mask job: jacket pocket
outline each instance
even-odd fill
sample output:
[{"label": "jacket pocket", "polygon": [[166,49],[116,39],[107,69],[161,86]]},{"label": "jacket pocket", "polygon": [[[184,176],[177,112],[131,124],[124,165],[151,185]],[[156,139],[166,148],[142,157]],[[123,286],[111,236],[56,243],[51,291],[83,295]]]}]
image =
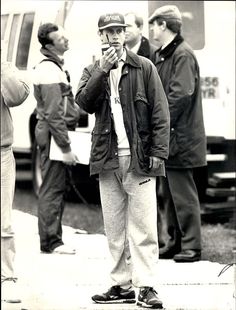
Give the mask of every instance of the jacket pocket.
[{"label": "jacket pocket", "polygon": [[93,130],[92,135],[92,140],[91,155],[91,159],[96,160],[100,160],[106,156],[109,150],[109,146],[111,137],[111,126],[108,122],[103,124],[96,124]]},{"label": "jacket pocket", "polygon": [[172,157],[176,155],[179,151],[179,147],[177,141],[176,132],[174,128],[171,128],[170,133],[169,151],[169,157]]},{"label": "jacket pocket", "polygon": [[136,115],[137,125],[138,130],[141,135],[149,132],[149,128],[150,120],[149,122],[150,116],[150,112],[149,103],[145,95],[140,92],[141,93],[138,92],[134,98],[134,103],[135,111]]},{"label": "jacket pocket", "polygon": [[145,154],[144,150],[143,149],[141,141],[138,141],[137,150],[137,158],[135,158],[135,170],[138,174],[146,176],[165,176],[165,165],[163,160],[157,168],[149,168],[149,156]]}]

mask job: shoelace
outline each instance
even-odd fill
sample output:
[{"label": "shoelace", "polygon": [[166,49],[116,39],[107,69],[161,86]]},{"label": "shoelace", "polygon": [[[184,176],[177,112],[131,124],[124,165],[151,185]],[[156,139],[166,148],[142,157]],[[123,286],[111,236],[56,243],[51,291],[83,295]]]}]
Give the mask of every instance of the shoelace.
[{"label": "shoelace", "polygon": [[151,287],[146,287],[140,291],[143,293],[149,294],[147,293],[152,292],[156,294],[158,293]]},{"label": "shoelace", "polygon": [[114,295],[120,294],[121,289],[120,286],[112,286],[109,291],[109,294],[116,294]]},{"label": "shoelace", "polygon": [[[109,293],[111,294],[120,295],[122,290],[123,289],[119,286],[112,286],[110,289]],[[126,290],[128,291],[131,287]]]}]

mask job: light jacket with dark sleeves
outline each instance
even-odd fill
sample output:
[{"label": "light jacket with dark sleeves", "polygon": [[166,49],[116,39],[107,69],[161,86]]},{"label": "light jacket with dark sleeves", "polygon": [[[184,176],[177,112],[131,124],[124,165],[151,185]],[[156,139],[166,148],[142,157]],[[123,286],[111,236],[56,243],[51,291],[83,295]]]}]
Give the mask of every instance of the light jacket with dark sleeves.
[{"label": "light jacket with dark sleeves", "polygon": [[41,53],[46,57],[35,67],[34,74],[34,95],[37,101],[37,114],[38,122],[35,130],[35,134],[37,142],[40,147],[44,147],[49,144],[51,134],[54,137],[55,141],[64,153],[70,151],[70,141],[68,135],[68,129],[74,130],[79,116],[79,107],[75,104],[73,94],[67,77],[68,73],[62,69],[63,64],[60,59],[49,51],[41,47]]},{"label": "light jacket with dark sleeves", "polygon": [[[169,133],[169,112],[166,97],[159,77],[156,69],[149,59],[138,56],[127,50],[127,58],[122,69],[122,75],[119,84],[119,94],[123,113],[124,123],[130,147],[131,155],[131,162],[129,171],[135,171],[140,174],[152,176],[165,174],[164,163],[157,169],[155,170],[148,168],[149,162],[149,156],[155,156],[165,159],[168,157]],[[81,78],[76,96],[76,101],[82,109],[91,114],[95,113],[96,120],[92,135],[92,143],[90,161],[90,174],[96,174],[104,170],[110,170],[119,168],[118,157],[118,153],[117,138],[112,117],[110,103],[110,88],[108,82],[108,76],[99,66],[97,61],[96,63],[85,68]]]},{"label": "light jacket with dark sleeves", "polygon": [[169,157],[166,163],[166,167],[175,168],[189,168],[198,167],[206,165],[206,139],[203,118],[200,77],[198,62],[191,48],[180,35],[177,35],[171,43],[165,48],[159,52],[159,57],[156,61],[155,64],[161,79],[167,98],[169,106],[171,131],[170,132],[170,150]]}]

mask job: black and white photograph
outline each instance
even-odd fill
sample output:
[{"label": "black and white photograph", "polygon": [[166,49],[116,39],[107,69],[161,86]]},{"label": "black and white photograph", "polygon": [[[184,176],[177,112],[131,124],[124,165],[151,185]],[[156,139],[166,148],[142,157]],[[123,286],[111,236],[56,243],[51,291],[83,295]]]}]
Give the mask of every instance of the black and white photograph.
[{"label": "black and white photograph", "polygon": [[235,1],[161,1],[19,0],[1,0],[1,310],[125,310],[152,309],[175,310],[236,310],[236,160],[235,95],[235,29],[236,8]]}]

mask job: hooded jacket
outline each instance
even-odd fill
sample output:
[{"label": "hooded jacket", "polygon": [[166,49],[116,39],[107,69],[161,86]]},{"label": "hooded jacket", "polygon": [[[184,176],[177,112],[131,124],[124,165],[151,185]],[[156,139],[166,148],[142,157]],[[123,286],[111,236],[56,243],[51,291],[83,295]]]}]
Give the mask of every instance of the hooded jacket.
[{"label": "hooded jacket", "polygon": [[177,35],[171,43],[162,50],[159,50],[159,55],[155,62],[156,67],[160,76],[168,100],[170,115],[170,150],[169,157],[166,163],[166,167],[173,168],[189,168],[198,167],[206,165],[206,140],[203,117],[201,91],[199,65],[191,47],[184,41],[181,35]]},{"label": "hooded jacket", "polygon": [[[122,69],[122,73],[118,88],[123,114],[124,123],[130,147],[131,155],[131,164],[128,171],[135,171],[140,174],[145,175],[164,175],[164,163],[155,170],[149,169],[149,156],[155,156],[165,159],[168,157],[169,133],[169,112],[166,97],[159,77],[156,69],[150,60],[127,51],[127,57]],[[110,170],[119,168],[117,138],[110,108],[110,88],[108,82],[108,75],[99,66],[97,61],[96,63],[85,68],[81,77],[76,96],[76,101],[80,107],[90,114],[95,113],[96,120],[92,135],[92,143],[90,161],[90,174],[96,174],[104,170]]]}]

